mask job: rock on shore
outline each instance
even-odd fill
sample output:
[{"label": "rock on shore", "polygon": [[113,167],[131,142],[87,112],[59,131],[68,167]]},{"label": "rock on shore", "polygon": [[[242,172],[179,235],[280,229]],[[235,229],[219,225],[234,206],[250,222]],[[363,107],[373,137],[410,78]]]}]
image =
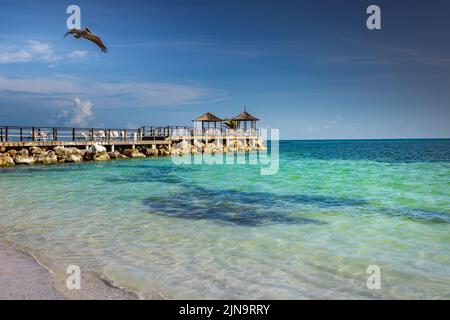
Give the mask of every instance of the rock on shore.
[{"label": "rock on shore", "polygon": [[156,149],[150,148],[146,148],[145,151],[146,156],[158,156],[158,150]]},{"label": "rock on shore", "polygon": [[51,150],[47,151],[42,149],[38,147],[34,147],[30,148],[29,153],[34,157],[35,163],[44,164],[54,164],[58,163],[58,158],[55,152],[56,151]]},{"label": "rock on shore", "polygon": [[167,156],[174,155],[181,156],[189,154],[211,153],[212,154],[225,152],[254,151],[267,150],[262,141],[257,141],[253,146],[236,140],[227,145],[218,145],[214,143],[200,143],[195,141],[193,145],[186,143],[182,143],[173,146],[170,151],[167,145],[162,145],[157,148],[124,149],[118,146],[115,151],[108,152],[104,146],[100,145],[92,145],[88,149],[84,150],[72,147],[57,146],[53,148],[36,147],[16,149],[8,149],[4,147],[0,148],[0,167],[9,167],[17,165],[50,164],[82,162],[83,161],[103,161],[119,159],[140,158],[159,156]]},{"label": "rock on shore", "polygon": [[9,153],[5,153],[7,154],[0,154],[0,167],[10,167],[15,165],[13,158],[12,159]]},{"label": "rock on shore", "polygon": [[84,151],[81,150],[77,148],[72,147],[68,147],[68,148],[62,146],[58,146],[53,149],[54,152],[57,158],[57,162],[61,163],[66,162],[80,162],[84,159],[83,158]]},{"label": "rock on shore", "polygon": [[35,159],[32,157],[28,157],[18,156],[20,157],[15,157],[14,160],[15,164],[20,165],[31,165],[35,163]]},{"label": "rock on shore", "polygon": [[103,146],[99,145],[93,145],[87,149],[84,155],[85,160],[101,161],[105,161],[110,160],[110,156],[106,150],[107,149]]},{"label": "rock on shore", "polygon": [[134,149],[125,149],[123,153],[126,156],[132,158],[142,158],[147,156],[139,151],[140,150]]}]

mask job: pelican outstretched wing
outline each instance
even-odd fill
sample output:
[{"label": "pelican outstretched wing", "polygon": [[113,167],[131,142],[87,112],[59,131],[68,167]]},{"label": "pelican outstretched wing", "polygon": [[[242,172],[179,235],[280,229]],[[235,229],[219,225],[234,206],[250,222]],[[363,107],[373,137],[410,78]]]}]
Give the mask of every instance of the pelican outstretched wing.
[{"label": "pelican outstretched wing", "polygon": [[89,40],[97,45],[103,51],[101,52],[107,53],[107,49],[100,38],[100,37],[94,35],[90,33],[86,33],[82,35],[82,37],[88,40]]}]

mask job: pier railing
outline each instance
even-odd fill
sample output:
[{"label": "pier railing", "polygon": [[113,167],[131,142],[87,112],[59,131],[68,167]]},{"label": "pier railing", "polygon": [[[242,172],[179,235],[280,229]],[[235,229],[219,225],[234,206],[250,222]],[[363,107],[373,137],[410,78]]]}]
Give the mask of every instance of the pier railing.
[{"label": "pier railing", "polygon": [[55,141],[107,141],[116,140],[127,141],[132,140],[137,141],[143,139],[142,132],[138,129],[125,129],[85,128],[59,127],[39,127],[17,126],[0,126],[0,142],[10,142]]},{"label": "pier railing", "polygon": [[171,138],[177,137],[179,138],[185,136],[190,136],[197,137],[201,136],[205,137],[261,137],[260,129],[239,129],[217,128],[207,128],[203,129],[191,128],[182,128],[175,130],[171,131]]},{"label": "pier railing", "polygon": [[144,140],[151,139],[165,139],[170,137],[173,136],[174,132],[189,132],[189,127],[183,126],[166,126],[162,127],[154,126],[145,126],[138,129],[142,134]]},{"label": "pier railing", "polygon": [[211,128],[199,129],[191,127],[181,126],[166,126],[162,127],[150,126],[146,126],[136,129],[112,128],[86,128],[64,127],[47,127],[25,126],[0,126],[0,142],[31,142],[40,141],[44,142],[61,141],[81,142],[96,141],[100,142],[117,141],[125,141],[164,140],[168,138],[172,138],[177,139],[188,136],[229,137],[259,137],[261,132],[257,129],[239,129]]}]

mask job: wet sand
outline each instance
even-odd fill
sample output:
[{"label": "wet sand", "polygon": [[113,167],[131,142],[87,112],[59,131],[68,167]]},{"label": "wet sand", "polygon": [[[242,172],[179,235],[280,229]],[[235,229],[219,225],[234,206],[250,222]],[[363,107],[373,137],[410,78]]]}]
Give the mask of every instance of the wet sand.
[{"label": "wet sand", "polygon": [[0,244],[0,300],[62,300],[66,299],[113,300],[127,300],[140,298],[136,294],[116,287],[96,274],[91,272],[82,272],[81,290],[68,290],[65,284],[65,277],[52,272],[43,266],[32,256],[20,250]]}]

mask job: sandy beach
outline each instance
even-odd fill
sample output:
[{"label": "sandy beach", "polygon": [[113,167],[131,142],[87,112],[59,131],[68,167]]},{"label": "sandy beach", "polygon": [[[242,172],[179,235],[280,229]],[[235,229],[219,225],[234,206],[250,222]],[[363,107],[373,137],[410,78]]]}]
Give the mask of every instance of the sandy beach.
[{"label": "sandy beach", "polygon": [[14,299],[29,299],[33,300],[38,299],[43,299],[47,300],[52,299],[66,299],[63,295],[54,289],[53,284],[52,275],[45,268],[38,264],[34,258],[27,254],[0,244],[0,299],[5,300]]},{"label": "sandy beach", "polygon": [[32,256],[20,250],[1,244],[0,245],[0,300],[60,300],[71,299],[80,300],[89,299],[123,300],[138,299],[138,296],[130,292],[115,287],[94,273],[88,272],[83,273],[81,290],[68,290],[65,285],[65,279],[51,272],[43,266]]}]

